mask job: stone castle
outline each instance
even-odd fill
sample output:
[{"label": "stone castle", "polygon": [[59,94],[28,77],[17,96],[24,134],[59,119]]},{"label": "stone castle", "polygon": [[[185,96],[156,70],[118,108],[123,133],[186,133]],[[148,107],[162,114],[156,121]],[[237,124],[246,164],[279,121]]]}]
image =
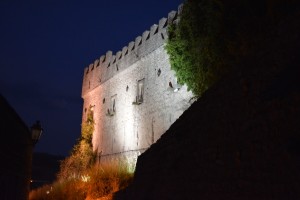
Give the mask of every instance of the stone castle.
[{"label": "stone castle", "polygon": [[124,47],[114,55],[110,50],[84,69],[83,83],[82,88],[82,97],[84,101],[82,121],[86,120],[87,114],[90,109],[93,113],[95,124],[95,128],[92,142],[94,151],[97,151],[101,162],[109,160],[122,158],[134,166],[138,155],[142,153],[162,135],[179,117],[191,104],[191,100],[193,96],[192,92],[188,92],[186,86],[181,86],[176,82],[175,72],[171,70],[168,56],[164,48],[167,38],[167,26],[176,22],[183,6],[179,6],[178,11],[171,11],[166,18],[160,19],[158,24],[153,24],[148,32],[148,30]]}]

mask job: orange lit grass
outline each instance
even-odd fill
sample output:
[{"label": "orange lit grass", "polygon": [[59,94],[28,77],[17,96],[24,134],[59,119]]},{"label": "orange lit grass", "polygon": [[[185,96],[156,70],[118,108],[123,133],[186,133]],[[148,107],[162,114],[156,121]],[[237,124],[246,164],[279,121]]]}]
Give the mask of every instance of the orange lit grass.
[{"label": "orange lit grass", "polygon": [[96,165],[88,170],[87,170],[81,174],[87,174],[84,176],[89,178],[82,179],[73,179],[56,181],[51,185],[46,185],[30,192],[29,200],[39,200],[43,199],[48,200],[92,200],[111,200],[114,192],[116,192],[128,186],[131,181],[133,177],[133,174],[129,173],[125,165],[121,165],[116,163],[112,163],[100,166]]}]

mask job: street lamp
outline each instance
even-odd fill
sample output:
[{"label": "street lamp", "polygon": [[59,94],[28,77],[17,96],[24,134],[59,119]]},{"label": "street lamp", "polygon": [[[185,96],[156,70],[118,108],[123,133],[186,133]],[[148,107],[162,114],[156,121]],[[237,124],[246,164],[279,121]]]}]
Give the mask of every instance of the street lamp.
[{"label": "street lamp", "polygon": [[43,130],[41,126],[40,121],[36,121],[36,123],[31,126],[31,134],[33,145],[35,145],[37,143],[41,136]]}]

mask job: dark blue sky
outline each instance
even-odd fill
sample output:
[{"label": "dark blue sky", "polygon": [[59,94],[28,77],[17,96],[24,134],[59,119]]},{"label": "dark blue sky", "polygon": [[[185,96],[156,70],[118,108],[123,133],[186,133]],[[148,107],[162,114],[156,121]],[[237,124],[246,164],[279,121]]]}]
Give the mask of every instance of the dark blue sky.
[{"label": "dark blue sky", "polygon": [[116,52],[140,35],[153,24],[158,22],[160,18],[166,17],[169,11],[177,9],[182,0],[129,0],[125,1],[121,0],[108,1],[96,0],[92,1],[64,0],[0,0],[0,91],[19,114],[28,126],[32,125],[36,119],[40,120],[44,129],[44,134],[34,150],[54,154],[67,155],[80,135],[80,130],[82,107],[81,90],[83,68],[98,58],[108,50]]}]

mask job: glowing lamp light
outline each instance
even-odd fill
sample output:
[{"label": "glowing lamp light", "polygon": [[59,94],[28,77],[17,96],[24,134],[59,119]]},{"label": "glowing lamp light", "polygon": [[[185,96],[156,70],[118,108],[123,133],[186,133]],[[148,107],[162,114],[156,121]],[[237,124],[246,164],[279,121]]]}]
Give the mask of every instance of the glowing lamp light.
[{"label": "glowing lamp light", "polygon": [[177,83],[176,85],[175,83],[174,92],[178,92],[182,86],[181,85]]},{"label": "glowing lamp light", "polygon": [[91,105],[90,108],[91,111],[95,111],[94,110],[95,105]]},{"label": "glowing lamp light", "polygon": [[181,85],[177,83],[178,84],[175,84],[174,88],[174,92],[178,92],[181,88],[182,86]]},{"label": "glowing lamp light", "polygon": [[171,80],[169,83],[169,89],[176,93],[177,92],[180,90],[181,86],[180,84],[176,83],[177,84],[172,84]]},{"label": "glowing lamp light", "polygon": [[41,136],[43,130],[41,126],[40,121],[36,121],[36,123],[31,126],[31,137],[33,145],[35,145],[39,140]]}]

